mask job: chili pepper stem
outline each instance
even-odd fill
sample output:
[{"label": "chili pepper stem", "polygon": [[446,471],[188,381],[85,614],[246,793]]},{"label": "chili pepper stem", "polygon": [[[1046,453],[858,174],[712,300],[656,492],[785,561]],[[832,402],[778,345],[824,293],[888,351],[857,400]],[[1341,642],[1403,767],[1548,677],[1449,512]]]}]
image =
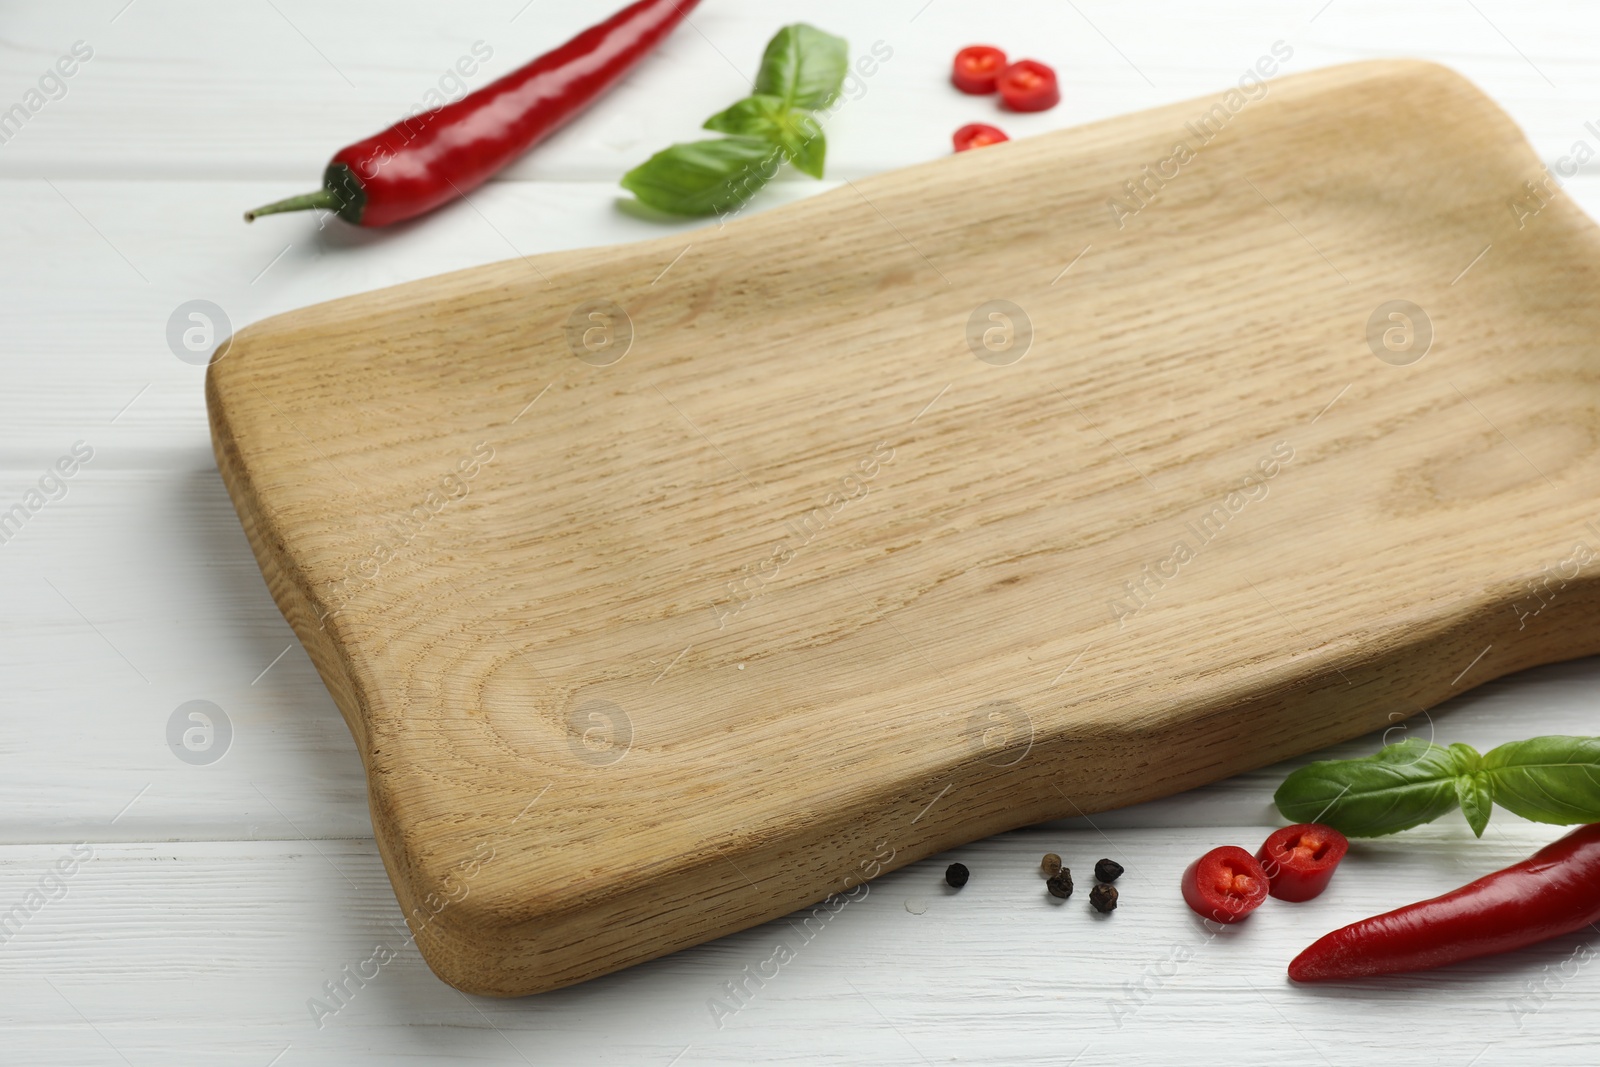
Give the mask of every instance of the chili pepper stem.
[{"label": "chili pepper stem", "polygon": [[331,190],[324,188],[315,192],[292,197],[274,202],[244,213],[244,221],[251,222],[255,217],[269,214],[321,208],[336,212],[344,206],[344,200]]}]

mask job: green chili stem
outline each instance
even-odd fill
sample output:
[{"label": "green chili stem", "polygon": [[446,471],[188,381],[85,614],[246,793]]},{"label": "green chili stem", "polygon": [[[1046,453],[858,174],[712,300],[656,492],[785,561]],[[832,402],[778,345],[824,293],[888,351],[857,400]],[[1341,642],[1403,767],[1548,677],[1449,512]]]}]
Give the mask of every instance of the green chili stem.
[{"label": "green chili stem", "polygon": [[324,188],[312,193],[291,197],[266,205],[245,213],[244,218],[246,222],[252,222],[256,216],[276,213],[323,208],[337,213],[343,206],[343,200],[332,190]]}]

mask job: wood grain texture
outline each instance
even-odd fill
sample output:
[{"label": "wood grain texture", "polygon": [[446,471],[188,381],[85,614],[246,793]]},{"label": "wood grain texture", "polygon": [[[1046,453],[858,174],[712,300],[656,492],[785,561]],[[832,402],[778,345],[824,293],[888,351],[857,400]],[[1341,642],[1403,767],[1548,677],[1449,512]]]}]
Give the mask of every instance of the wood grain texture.
[{"label": "wood grain texture", "polygon": [[[897,865],[998,830],[1154,798],[1374,729],[1506,671],[1595,651],[1588,575],[1544,587],[1553,614],[1529,615],[1529,580],[1566,563],[1587,532],[1594,475],[1593,226],[1563,199],[1520,229],[1505,202],[1541,170],[1511,121],[1459,76],[1429,64],[1381,62],[1274,80],[1119,228],[1107,206],[1221,98],[1200,100],[861,181],[790,208],[681,238],[512,261],[284,315],[243,332],[207,378],[217,459],[273,594],[343,710],[367,769],[375,833],[398,896],[434,971],[463,990],[509,996],[565,985],[760,922],[850,886],[888,845]],[[563,329],[574,309],[598,299],[626,308],[634,342],[621,362],[597,368],[576,358]],[[1394,367],[1368,347],[1368,317],[1394,298],[1424,307],[1437,340],[1419,363]],[[1034,334],[1025,358],[1002,367],[977,359],[963,337],[974,309],[998,298],[1023,308]]]}]

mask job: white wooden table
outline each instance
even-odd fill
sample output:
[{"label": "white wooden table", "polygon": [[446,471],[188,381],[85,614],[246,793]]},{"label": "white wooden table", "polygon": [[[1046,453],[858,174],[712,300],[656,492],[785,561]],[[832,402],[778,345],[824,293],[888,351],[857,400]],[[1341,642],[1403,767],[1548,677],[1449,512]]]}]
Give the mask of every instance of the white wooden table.
[{"label": "white wooden table", "polygon": [[[0,915],[22,908],[0,932],[0,1063],[176,1065],[933,1063],[1212,1062],[1335,1064],[1600,1063],[1600,971],[1569,937],[1501,960],[1339,989],[1289,987],[1283,965],[1304,944],[1351,919],[1439,892],[1521,857],[1561,832],[1498,813],[1481,842],[1457,818],[1355,849],[1325,898],[1270,907],[1212,939],[1180,902],[1176,881],[1189,859],[1216,843],[1255,847],[1276,822],[1269,795],[1288,767],[1270,768],[1157,804],[1002,835],[884,876],[809,943],[784,920],[581,986],[514,1002],[465,997],[434,979],[407,938],[372,839],[360,763],[334,705],[267,594],[211,460],[199,368],[168,347],[168,317],[188,300],[212,300],[235,326],[316,301],[515,255],[659,235],[663,227],[616,210],[618,175],[744,93],[765,41],[781,23],[803,20],[894,55],[830,124],[829,181],[784,176],[753,208],[766,209],[862,175],[944,154],[955,126],[997,118],[991,104],[946,88],[948,59],[961,44],[988,41],[1054,63],[1066,97],[1055,111],[1000,120],[1015,137],[1224,89],[1279,39],[1294,49],[1284,73],[1365,57],[1415,54],[1453,64],[1504,104],[1552,164],[1579,140],[1600,147],[1599,11],[1579,0],[1231,0],[1206,4],[963,0],[706,0],[687,26],[591,112],[464,204],[393,232],[363,232],[301,215],[241,224],[242,209],[314,186],[331,151],[390,123],[479,41],[493,54],[467,83],[478,86],[601,17],[621,0],[402,0],[332,3],[307,0],[9,0],[0,10],[0,110],[20,101],[77,41],[93,52],[0,148],[0,347],[0,512],[18,502],[79,441],[94,454],[1,548]],[[1597,733],[1596,663],[1580,661],[1506,679],[1465,695],[1408,728],[1482,746],[1541,733]],[[192,699],[219,706],[233,733],[221,760],[185,763],[167,745],[169,720]],[[1083,904],[1091,867],[1104,854],[1125,862],[1120,911],[1100,920]],[[395,957],[321,1023],[309,1003],[383,945]],[[1053,849],[1077,871],[1081,892],[1064,908],[1047,904],[1035,864]],[[726,989],[785,940],[798,952],[776,977],[738,1001]],[[1566,187],[1594,213],[1600,185],[1591,169]],[[940,883],[954,858],[974,871],[959,895]],[[1364,755],[1380,743],[1375,735],[1327,754]]]}]

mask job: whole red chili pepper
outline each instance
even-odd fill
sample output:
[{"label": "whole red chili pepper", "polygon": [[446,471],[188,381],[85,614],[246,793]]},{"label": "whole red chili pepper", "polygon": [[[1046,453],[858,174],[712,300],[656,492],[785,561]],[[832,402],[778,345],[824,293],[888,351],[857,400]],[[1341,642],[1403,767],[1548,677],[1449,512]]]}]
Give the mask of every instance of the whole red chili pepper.
[{"label": "whole red chili pepper", "polygon": [[621,77],[679,23],[700,0],[640,0],[564,44],[460,100],[402,121],[374,136],[339,150],[326,168],[322,190],[279,201],[246,213],[246,222],[259,215],[320,208],[332,211],[345,221],[362,226],[382,226],[420,215],[476,188],[521,153],[563,125]]},{"label": "whole red chili pepper", "polygon": [[1289,977],[1300,982],[1334,980],[1425,969],[1516,949],[1581,929],[1600,920],[1600,824],[1589,824],[1572,831],[1522,862],[1486,876],[1449,893],[1352,924],[1320,938],[1289,964]]}]

